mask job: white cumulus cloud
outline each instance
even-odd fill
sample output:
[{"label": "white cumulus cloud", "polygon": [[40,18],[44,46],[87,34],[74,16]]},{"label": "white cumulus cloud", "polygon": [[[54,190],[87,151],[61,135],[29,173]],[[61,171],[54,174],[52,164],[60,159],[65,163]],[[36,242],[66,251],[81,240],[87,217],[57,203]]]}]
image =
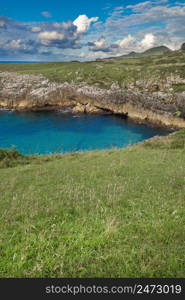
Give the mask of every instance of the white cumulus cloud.
[{"label": "white cumulus cloud", "polygon": [[106,46],[106,40],[104,39],[100,39],[98,40],[93,43],[91,44],[94,44],[90,47],[90,51],[91,50],[95,51],[96,49],[96,51],[99,50],[101,51],[103,47],[104,49]]},{"label": "white cumulus cloud", "polygon": [[35,26],[31,28],[31,31],[35,33],[36,33],[41,31],[41,28],[37,26]]},{"label": "white cumulus cloud", "polygon": [[77,33],[83,33],[87,32],[87,31],[89,28],[92,22],[94,22],[98,21],[99,18],[97,17],[88,18],[86,15],[81,15],[79,16],[75,19],[73,23],[77,28]]},{"label": "white cumulus cloud", "polygon": [[20,39],[16,40],[13,40],[7,43],[6,46],[8,48],[17,49],[21,49],[23,47],[22,44],[22,40]]},{"label": "white cumulus cloud", "polygon": [[119,40],[115,43],[117,44],[122,48],[126,48],[136,39],[134,37],[129,34],[129,35],[121,40]]},{"label": "white cumulus cloud", "polygon": [[129,35],[121,39],[116,41],[113,43],[109,43],[104,39],[100,39],[96,41],[88,43],[89,47],[89,50],[93,52],[103,52],[108,54],[106,55],[112,55],[117,56],[121,55],[126,54],[133,51],[138,52],[142,52],[146,50],[155,46],[157,41],[155,36],[151,33],[147,33],[142,36],[142,37],[138,38],[137,36]]},{"label": "white cumulus cloud", "polygon": [[38,37],[41,41],[43,45],[47,45],[52,41],[60,40],[60,41],[64,39],[65,37],[63,33],[60,33],[56,31],[46,31],[39,33]]},{"label": "white cumulus cloud", "polygon": [[146,50],[154,46],[155,42],[155,37],[152,33],[149,33],[145,34],[144,38],[141,40],[140,45],[140,46],[142,50]]}]

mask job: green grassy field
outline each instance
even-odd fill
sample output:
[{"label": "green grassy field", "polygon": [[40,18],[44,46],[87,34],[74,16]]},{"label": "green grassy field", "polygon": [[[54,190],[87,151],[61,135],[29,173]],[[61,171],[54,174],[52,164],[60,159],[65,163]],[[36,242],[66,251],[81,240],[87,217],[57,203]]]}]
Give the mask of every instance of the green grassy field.
[{"label": "green grassy field", "polygon": [[[52,81],[63,82],[77,82],[75,83],[85,82],[91,85],[97,84],[96,85],[102,88],[109,88],[113,83],[117,83],[121,87],[126,88],[128,83],[134,83],[138,80],[146,81],[150,79],[159,82],[166,80],[166,77],[172,74],[178,75],[185,79],[185,51],[178,51],[170,53],[166,53],[162,55],[139,58],[117,58],[106,61],[84,62],[78,62],[34,63],[32,64],[28,63],[0,64],[0,71],[14,71],[25,74],[25,73],[32,74],[42,74]],[[181,84],[175,87],[175,91],[180,91],[185,90],[185,85]]]},{"label": "green grassy field", "polygon": [[0,157],[0,255],[0,277],[169,277],[185,277],[185,129],[169,136],[146,141],[141,144],[124,149],[70,154],[66,155],[36,156],[21,156],[14,150],[0,150]]}]

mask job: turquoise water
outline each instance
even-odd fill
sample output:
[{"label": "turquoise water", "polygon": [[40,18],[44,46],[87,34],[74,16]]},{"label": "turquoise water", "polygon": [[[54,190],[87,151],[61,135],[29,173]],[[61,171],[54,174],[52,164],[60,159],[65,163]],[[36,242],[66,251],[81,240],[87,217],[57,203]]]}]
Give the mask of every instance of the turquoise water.
[{"label": "turquoise water", "polygon": [[70,113],[65,113],[61,111],[46,111],[26,112],[4,111],[0,111],[0,148],[8,148],[6,147],[16,146],[19,151],[24,154],[31,154],[35,153],[40,154],[56,153],[61,153],[99,149],[107,149],[125,147],[156,135],[163,135],[167,134],[167,130],[142,125],[111,115],[87,115],[83,114],[79,115],[74,115]]}]

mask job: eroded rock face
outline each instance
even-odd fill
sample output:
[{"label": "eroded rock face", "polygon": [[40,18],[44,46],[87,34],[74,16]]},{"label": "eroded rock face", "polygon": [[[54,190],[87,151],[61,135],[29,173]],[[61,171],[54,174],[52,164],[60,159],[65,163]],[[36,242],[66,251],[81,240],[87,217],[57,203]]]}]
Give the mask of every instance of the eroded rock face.
[{"label": "eroded rock face", "polygon": [[72,112],[75,113],[84,113],[85,111],[85,105],[81,104],[82,103],[77,103],[77,105],[73,108]]},{"label": "eroded rock face", "polygon": [[[110,89],[102,89],[95,86],[90,86],[84,83],[78,84],[65,82],[61,83],[51,82],[42,75],[24,75],[11,72],[0,72],[0,105],[2,108],[19,109],[35,109],[62,108],[71,107],[74,113],[94,113],[111,112],[119,114],[124,114],[142,120],[150,120],[155,122],[155,119],[162,123],[167,125],[171,124],[178,127],[185,127],[184,123],[185,113],[185,92],[178,93],[170,92],[163,92],[159,91],[159,86],[153,84],[151,89],[147,88],[142,90],[133,87],[126,90],[120,89],[118,85],[113,84]],[[172,81],[178,80],[175,78],[168,79]],[[138,82],[137,85],[142,84]],[[176,117],[178,112],[178,118]]]},{"label": "eroded rock face", "polygon": [[78,103],[73,107],[72,112],[75,113],[102,113],[103,111],[102,109],[98,108],[97,107],[92,105],[89,103],[85,104],[87,103],[84,104]]},{"label": "eroded rock face", "polygon": [[46,79],[41,75],[36,76],[34,75],[20,75],[16,73],[4,72],[0,72],[0,105],[9,108],[23,109],[24,108],[28,109],[37,107],[52,106],[56,106],[65,107],[69,101],[68,96],[66,99],[66,94],[70,91],[72,87],[67,83],[60,84],[52,82]]}]

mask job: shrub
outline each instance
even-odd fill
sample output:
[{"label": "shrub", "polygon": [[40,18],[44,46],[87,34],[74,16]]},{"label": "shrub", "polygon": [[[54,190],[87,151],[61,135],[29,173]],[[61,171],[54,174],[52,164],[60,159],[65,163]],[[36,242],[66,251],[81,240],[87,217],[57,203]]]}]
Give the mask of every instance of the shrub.
[{"label": "shrub", "polygon": [[6,159],[17,159],[18,157],[22,157],[22,153],[21,155],[15,148],[12,148],[8,149],[0,149],[0,161]]}]

